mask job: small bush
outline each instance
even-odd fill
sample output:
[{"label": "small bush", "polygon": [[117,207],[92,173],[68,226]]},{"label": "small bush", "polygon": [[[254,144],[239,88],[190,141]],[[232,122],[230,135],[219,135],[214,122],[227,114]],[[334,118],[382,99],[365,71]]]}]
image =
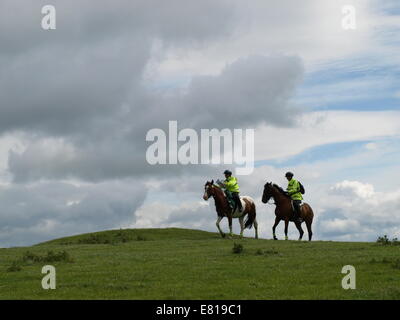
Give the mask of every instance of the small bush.
[{"label": "small bush", "polygon": [[13,261],[10,267],[7,268],[7,272],[17,272],[22,270],[22,268],[19,261]]},{"label": "small bush", "polygon": [[240,254],[243,250],[243,245],[241,244],[234,243],[233,250],[232,248],[233,253],[238,254]]},{"label": "small bush", "polygon": [[265,252],[261,249],[259,249],[256,251],[256,255],[263,255],[264,253]]},{"label": "small bush", "polygon": [[141,241],[146,240],[144,237],[139,235],[135,237],[135,235],[130,232],[123,230],[118,230],[120,231],[114,233],[98,234],[92,234],[88,235],[85,237],[78,240],[79,245],[80,244],[112,244],[114,245],[120,243],[125,243],[130,241],[137,240]]},{"label": "small bush", "polygon": [[48,251],[46,256],[42,256],[33,253],[29,251],[25,252],[23,256],[22,257],[22,262],[27,263],[34,263],[43,262],[47,263],[52,262],[73,262],[73,260],[70,256],[69,253],[64,250],[59,252]]},{"label": "small bush", "polygon": [[382,236],[384,237],[378,237],[377,241],[376,242],[383,245],[390,245],[390,241],[388,237],[387,236],[387,235]]},{"label": "small bush", "polygon": [[375,241],[379,244],[387,246],[393,245],[394,246],[400,245],[400,240],[399,242],[398,238],[393,238],[391,241],[386,234],[382,237],[378,237],[377,241]]},{"label": "small bush", "polygon": [[80,244],[111,244],[112,242],[111,237],[105,235],[91,234],[85,238],[79,239],[78,242]]},{"label": "small bush", "polygon": [[392,265],[393,268],[400,270],[400,259],[397,259],[397,261],[396,259]]},{"label": "small bush", "polygon": [[114,236],[114,237],[113,241],[116,243],[120,242],[125,243],[129,241],[135,240],[134,239],[133,234],[125,230],[120,229]]},{"label": "small bush", "polygon": [[274,250],[276,249],[265,250],[259,249],[256,251],[256,255],[274,255],[278,254],[278,251]]},{"label": "small bush", "polygon": [[400,245],[400,240],[399,242],[398,238],[393,238],[392,241],[392,245]]},{"label": "small bush", "polygon": [[386,258],[385,256],[382,260],[382,263],[387,263],[385,264],[390,263],[391,263],[391,260]]},{"label": "small bush", "polygon": [[28,251],[24,253],[22,257],[22,261],[25,263],[30,263],[41,262],[41,257],[29,251]]}]

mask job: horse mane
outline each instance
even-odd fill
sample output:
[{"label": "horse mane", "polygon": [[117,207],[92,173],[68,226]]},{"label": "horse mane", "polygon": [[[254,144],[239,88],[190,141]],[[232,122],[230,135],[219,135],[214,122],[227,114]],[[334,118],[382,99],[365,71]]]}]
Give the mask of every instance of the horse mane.
[{"label": "horse mane", "polygon": [[281,187],[274,183],[273,186],[274,187],[283,195],[287,197],[289,197],[285,190]]}]

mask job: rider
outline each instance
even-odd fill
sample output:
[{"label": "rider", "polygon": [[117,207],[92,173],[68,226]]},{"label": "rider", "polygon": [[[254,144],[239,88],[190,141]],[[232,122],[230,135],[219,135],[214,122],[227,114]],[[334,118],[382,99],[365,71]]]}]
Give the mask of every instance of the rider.
[{"label": "rider", "polygon": [[243,210],[239,195],[239,187],[236,178],[232,176],[232,172],[228,170],[225,170],[224,173],[225,177],[224,181],[220,183],[222,187],[226,188],[225,189],[225,192],[228,198],[231,197],[235,203],[235,207],[239,208],[239,213]]},{"label": "rider", "polygon": [[300,191],[300,186],[299,182],[295,179],[293,179],[294,174],[290,172],[286,172],[285,176],[289,182],[288,183],[287,192],[293,201],[293,205],[295,209],[295,215],[294,220],[296,220],[301,223],[301,218],[300,207],[303,199],[302,195]]}]

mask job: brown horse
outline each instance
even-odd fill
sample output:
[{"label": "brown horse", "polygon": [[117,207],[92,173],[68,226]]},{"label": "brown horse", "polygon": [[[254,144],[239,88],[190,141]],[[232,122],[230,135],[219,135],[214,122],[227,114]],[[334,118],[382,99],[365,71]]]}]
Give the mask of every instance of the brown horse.
[{"label": "brown horse", "polygon": [[[282,219],[285,221],[285,239],[287,240],[288,227],[289,221],[294,222],[296,226],[300,233],[299,240],[303,240],[302,239],[304,232],[301,226],[301,223],[297,221],[294,221],[294,211],[291,198],[287,194],[282,188],[271,182],[265,184],[262,199],[262,203],[268,203],[271,197],[274,199],[276,207],[275,212],[276,217],[275,222],[273,228],[273,236],[274,240],[277,240],[275,232],[276,227]],[[300,208],[300,216],[306,224],[308,232],[309,238],[310,242],[312,238],[312,231],[311,227],[314,215],[311,207],[307,203],[303,203]]]},{"label": "brown horse", "polygon": [[[243,209],[240,213],[237,207],[233,213],[229,205],[228,201],[223,191],[219,186],[215,185],[213,179],[211,182],[207,181],[205,185],[205,190],[203,198],[206,202],[210,197],[214,198],[218,218],[216,222],[216,225],[220,233],[223,238],[225,237],[225,233],[221,230],[220,226],[220,222],[224,217],[228,218],[230,232],[230,236],[233,237],[232,228],[232,218],[238,218],[240,223],[241,230],[240,237],[243,237],[243,232],[245,228],[251,228],[254,224],[255,230],[255,238],[258,239],[258,224],[256,220],[256,210],[254,200],[250,197],[246,196],[240,197],[241,199]],[[243,221],[247,214],[247,220],[243,223]]]}]

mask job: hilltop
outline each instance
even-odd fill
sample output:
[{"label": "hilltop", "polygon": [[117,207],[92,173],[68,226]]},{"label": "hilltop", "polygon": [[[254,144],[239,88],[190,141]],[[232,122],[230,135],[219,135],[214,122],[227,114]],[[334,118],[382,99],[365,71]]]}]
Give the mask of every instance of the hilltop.
[{"label": "hilltop", "polygon": [[[365,243],[321,241],[310,242],[261,240],[246,238],[223,239],[216,233],[187,229],[170,228],[166,229],[134,229],[114,230],[78,235],[49,241],[30,247],[0,249],[0,299],[400,299],[399,281],[400,277],[399,246],[385,246],[375,243]],[[57,290],[43,290],[41,286],[41,267],[45,264],[55,265],[57,273]],[[354,265],[357,273],[357,290],[344,290],[341,286],[342,277],[341,270],[344,265]],[[242,245],[243,249],[240,253],[233,253],[234,243]]]}]

